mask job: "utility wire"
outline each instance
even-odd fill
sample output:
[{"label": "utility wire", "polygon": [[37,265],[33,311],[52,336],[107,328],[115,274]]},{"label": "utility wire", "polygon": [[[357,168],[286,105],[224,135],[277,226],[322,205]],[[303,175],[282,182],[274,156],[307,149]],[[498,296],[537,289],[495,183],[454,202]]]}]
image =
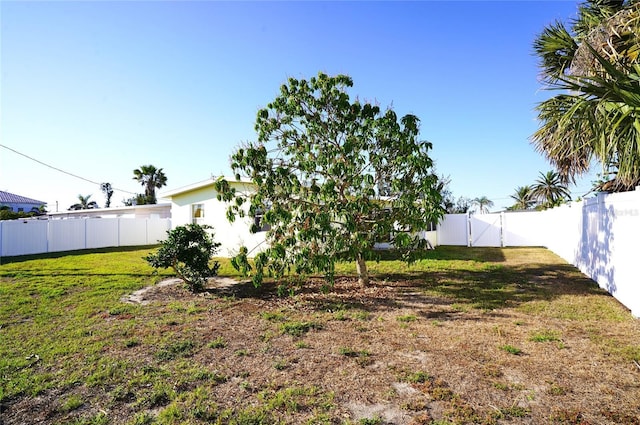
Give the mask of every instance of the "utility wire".
[{"label": "utility wire", "polygon": [[[0,147],[4,148],[28,159],[38,163],[54,170],[93,184],[100,186],[102,184],[91,180],[77,175],[66,171],[51,165],[18,151],[2,144],[0,144]],[[121,189],[115,188],[111,189],[126,193],[136,195],[136,193]]]}]

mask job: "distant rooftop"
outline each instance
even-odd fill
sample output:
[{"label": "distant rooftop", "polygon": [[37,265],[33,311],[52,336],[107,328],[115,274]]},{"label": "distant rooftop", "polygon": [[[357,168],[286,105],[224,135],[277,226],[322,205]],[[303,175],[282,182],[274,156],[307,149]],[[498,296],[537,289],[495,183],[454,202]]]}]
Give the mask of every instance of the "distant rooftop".
[{"label": "distant rooftop", "polygon": [[3,191],[0,191],[0,204],[14,204],[18,203],[22,204],[26,204],[45,205],[46,202],[18,195]]}]

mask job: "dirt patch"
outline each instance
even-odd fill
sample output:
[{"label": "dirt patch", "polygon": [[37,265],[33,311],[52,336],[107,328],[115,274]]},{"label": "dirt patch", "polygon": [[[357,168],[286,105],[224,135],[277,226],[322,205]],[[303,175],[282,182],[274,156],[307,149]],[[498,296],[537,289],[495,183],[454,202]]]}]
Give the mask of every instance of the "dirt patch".
[{"label": "dirt patch", "polygon": [[[148,286],[132,293],[121,298],[121,302],[132,304],[146,305],[155,300],[167,299],[172,293],[174,298],[180,298],[184,297],[183,288],[176,288],[184,285],[183,280],[176,278],[165,279],[152,286]],[[208,292],[214,292],[224,293],[229,291],[232,286],[239,283],[237,280],[224,277],[209,278],[206,285]]]}]

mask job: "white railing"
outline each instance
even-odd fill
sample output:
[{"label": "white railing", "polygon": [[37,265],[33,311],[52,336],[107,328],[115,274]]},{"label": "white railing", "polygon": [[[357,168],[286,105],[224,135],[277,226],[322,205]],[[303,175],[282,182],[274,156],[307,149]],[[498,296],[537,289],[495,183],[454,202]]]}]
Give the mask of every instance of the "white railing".
[{"label": "white railing", "polygon": [[37,220],[29,219],[0,221],[0,257],[97,248],[126,246],[149,245],[156,244],[165,239],[167,235],[167,231],[171,229],[171,221],[167,219],[115,218],[85,218],[83,219],[46,220]]},{"label": "white railing", "polygon": [[593,198],[544,211],[534,212],[508,212],[470,216],[464,214],[446,215],[438,228],[437,241],[439,245],[486,246],[544,246],[575,266],[609,292],[630,310],[634,316],[640,317],[640,284],[638,280],[640,229],[640,190],[611,194],[600,194]]}]

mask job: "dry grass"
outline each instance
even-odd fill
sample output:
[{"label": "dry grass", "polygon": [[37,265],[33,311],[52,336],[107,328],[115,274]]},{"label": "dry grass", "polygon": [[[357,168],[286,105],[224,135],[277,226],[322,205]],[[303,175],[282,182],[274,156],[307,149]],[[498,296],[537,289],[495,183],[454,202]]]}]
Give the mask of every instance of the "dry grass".
[{"label": "dry grass", "polygon": [[[275,423],[382,424],[640,424],[640,326],[620,304],[575,270],[545,249],[457,249],[442,247],[409,268],[390,259],[370,266],[376,277],[369,288],[359,289],[347,264],[333,288],[323,294],[321,279],[310,279],[290,297],[278,297],[275,284],[258,289],[244,283],[194,296],[179,286],[160,287],[146,294],[147,306],[122,306],[83,329],[94,338],[107,341],[95,356],[79,351],[28,366],[37,376],[66,374],[82,369],[73,380],[52,379],[55,384],[36,393],[4,393],[0,416],[6,425],[24,423],[122,423],[139,424],[218,423],[241,424]],[[5,386],[18,373],[5,367],[1,382]]]}]

